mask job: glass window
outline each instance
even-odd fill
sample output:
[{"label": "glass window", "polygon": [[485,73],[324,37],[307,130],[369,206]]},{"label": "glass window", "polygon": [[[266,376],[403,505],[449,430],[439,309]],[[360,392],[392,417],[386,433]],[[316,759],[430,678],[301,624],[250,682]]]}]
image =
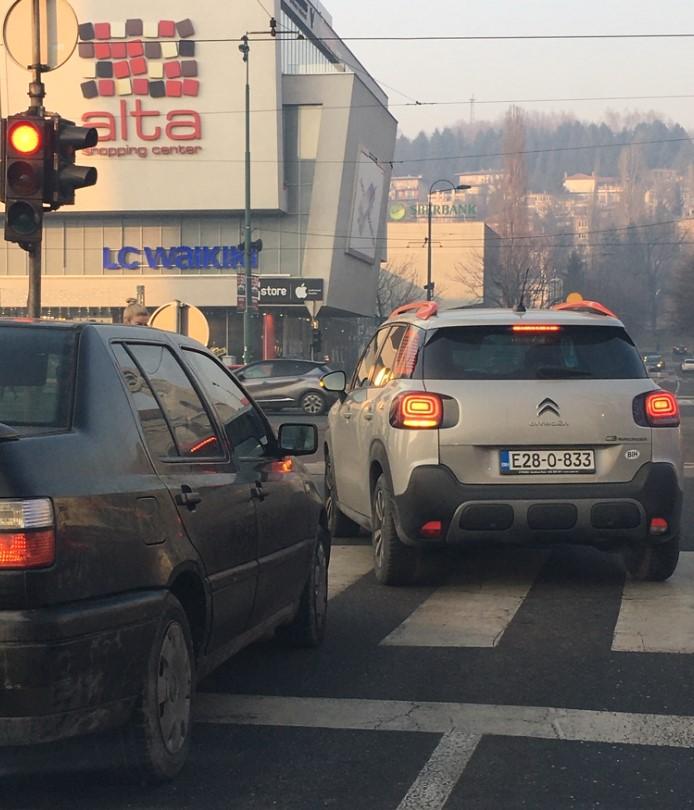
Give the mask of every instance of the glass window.
[{"label": "glass window", "polygon": [[157,458],[176,457],[178,454],[174,439],[158,402],[149,384],[135,362],[122,345],[117,344],[112,347],[124,378],[144,432],[146,443],[152,455]]},{"label": "glass window", "polygon": [[242,371],[244,379],[260,379],[272,376],[272,363],[257,363],[259,364],[252,365]]},{"label": "glass window", "polygon": [[387,332],[387,336],[383,342],[380,354],[375,363],[372,378],[372,385],[375,387],[382,387],[388,384],[394,377],[394,367],[399,349],[407,330],[406,325],[396,325]]},{"label": "glass window", "polygon": [[172,430],[178,454],[185,457],[219,457],[224,455],[224,450],[219,441],[204,405],[178,361],[168,347],[148,344],[129,344],[128,349],[149,382]]},{"label": "glass window", "polygon": [[68,429],[74,388],[76,349],[76,334],[73,330],[8,326],[2,328],[2,351],[0,355],[0,422],[11,426],[23,436]]},{"label": "glass window", "polygon": [[426,379],[561,379],[582,378],[605,379],[643,379],[646,374],[638,352],[624,330],[619,327],[561,326],[557,332],[514,332],[511,326],[445,327],[438,330],[424,348],[423,374]]},{"label": "glass window", "polygon": [[217,414],[234,451],[238,456],[246,458],[263,456],[271,441],[263,418],[228,373],[211,358],[199,352],[185,349],[184,354]]},{"label": "glass window", "polygon": [[372,374],[374,370],[376,360],[390,327],[388,327],[378,331],[368,345],[356,369],[352,380],[351,389],[365,388],[370,385]]}]

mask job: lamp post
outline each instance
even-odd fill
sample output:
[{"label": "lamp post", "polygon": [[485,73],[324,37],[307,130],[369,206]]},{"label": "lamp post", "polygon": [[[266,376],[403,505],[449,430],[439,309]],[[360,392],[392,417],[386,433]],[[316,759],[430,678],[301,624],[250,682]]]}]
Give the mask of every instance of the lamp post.
[{"label": "lamp post", "polygon": [[250,148],[250,113],[249,48],[248,33],[242,37],[240,48],[246,68],[245,97],[245,193],[244,216],[244,264],[245,286],[245,302],[243,318],[243,361],[246,365],[253,359],[252,342],[252,335],[253,327],[251,315],[252,282],[251,261],[251,171]]},{"label": "lamp post", "polygon": [[430,186],[427,197],[428,207],[427,258],[427,282],[425,286],[427,301],[431,301],[433,297],[434,284],[432,281],[432,212],[431,195],[436,185],[440,183],[447,183],[452,191],[461,191],[470,189],[471,185],[461,184],[457,185],[446,179],[440,179],[434,181]]}]

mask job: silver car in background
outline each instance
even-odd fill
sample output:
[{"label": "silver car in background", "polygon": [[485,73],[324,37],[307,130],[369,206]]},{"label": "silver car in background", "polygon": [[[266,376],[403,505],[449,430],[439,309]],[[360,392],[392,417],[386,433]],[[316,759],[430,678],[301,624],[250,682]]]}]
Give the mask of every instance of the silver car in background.
[{"label": "silver car in background", "polygon": [[324,413],[336,399],[336,395],[324,389],[320,382],[321,376],[332,371],[330,367],[321,361],[311,361],[300,359],[276,358],[276,359],[252,362],[235,370],[234,374],[253,397],[256,402],[266,409],[300,408],[306,415],[315,416]]}]

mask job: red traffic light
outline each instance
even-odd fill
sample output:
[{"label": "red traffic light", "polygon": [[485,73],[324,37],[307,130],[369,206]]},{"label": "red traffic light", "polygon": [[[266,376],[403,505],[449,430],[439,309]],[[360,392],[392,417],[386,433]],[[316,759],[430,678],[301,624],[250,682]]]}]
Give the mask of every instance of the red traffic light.
[{"label": "red traffic light", "polygon": [[9,144],[18,153],[27,156],[32,156],[39,152],[43,145],[43,135],[42,128],[44,125],[42,120],[40,123],[35,123],[24,120],[14,122],[10,127],[8,135]]}]

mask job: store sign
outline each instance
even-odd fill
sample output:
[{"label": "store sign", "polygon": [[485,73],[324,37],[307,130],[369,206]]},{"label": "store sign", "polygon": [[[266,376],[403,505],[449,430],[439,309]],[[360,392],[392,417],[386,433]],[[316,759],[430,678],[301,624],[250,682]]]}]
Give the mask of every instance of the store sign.
[{"label": "store sign", "polygon": [[[477,208],[475,203],[454,204],[432,204],[431,209],[432,218],[467,219],[477,219]],[[429,212],[429,206],[425,203],[406,204],[398,202],[389,204],[388,214],[390,220],[396,222],[424,218],[428,218]]]},{"label": "store sign", "polygon": [[[132,246],[124,246],[116,250],[107,247],[103,247],[103,270],[137,270],[143,267],[154,269],[200,270],[211,269],[221,270],[226,269],[235,270],[244,266],[244,251],[237,246],[182,246],[167,248],[161,246],[139,248]],[[251,250],[251,268],[258,268],[258,251]]]},{"label": "store sign", "polygon": [[[57,81],[49,81],[50,107],[78,124],[98,129],[99,144],[80,153],[81,161],[98,169],[98,183],[80,193],[73,212],[101,212],[130,214],[174,212],[194,216],[199,212],[236,216],[245,209],[245,131],[242,123],[245,106],[245,66],[236,45],[244,31],[268,30],[269,16],[260,3],[176,0],[156,4],[145,0],[69,0],[78,22],[78,43],[74,54],[60,69]],[[275,211],[283,209],[281,122],[276,115],[254,118],[251,135],[253,205],[256,210]],[[252,51],[253,109],[282,109],[282,99],[279,42],[277,47],[256,47]],[[0,105],[5,111],[26,109],[27,69],[5,58],[0,86]],[[0,0],[5,11],[15,0]]]},{"label": "store sign", "polygon": [[324,293],[324,279],[274,277],[260,276],[260,306],[302,306],[308,301],[322,301]]}]

